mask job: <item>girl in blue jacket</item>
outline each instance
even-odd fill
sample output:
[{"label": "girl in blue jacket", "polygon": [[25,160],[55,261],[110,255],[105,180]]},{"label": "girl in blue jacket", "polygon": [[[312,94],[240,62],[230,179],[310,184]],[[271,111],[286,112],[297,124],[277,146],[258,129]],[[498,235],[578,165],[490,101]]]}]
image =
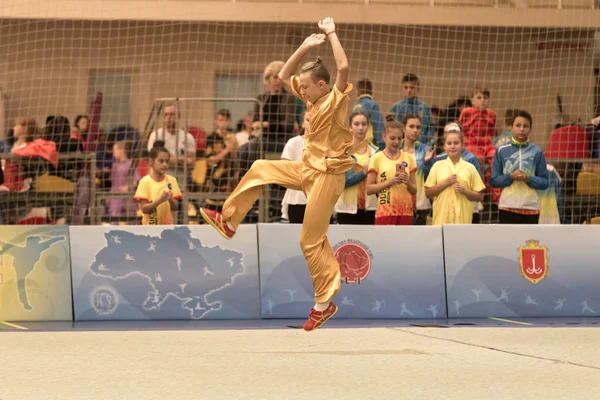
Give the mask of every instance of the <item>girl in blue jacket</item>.
[{"label": "girl in blue jacket", "polygon": [[527,111],[519,110],[514,116],[512,126],[513,136],[510,142],[498,147],[494,158],[490,183],[492,187],[502,189],[499,202],[499,223],[504,224],[538,224],[540,213],[540,202],[538,191],[547,189],[549,184],[546,160],[542,151],[537,145],[530,143],[528,138],[532,125],[532,117]]}]

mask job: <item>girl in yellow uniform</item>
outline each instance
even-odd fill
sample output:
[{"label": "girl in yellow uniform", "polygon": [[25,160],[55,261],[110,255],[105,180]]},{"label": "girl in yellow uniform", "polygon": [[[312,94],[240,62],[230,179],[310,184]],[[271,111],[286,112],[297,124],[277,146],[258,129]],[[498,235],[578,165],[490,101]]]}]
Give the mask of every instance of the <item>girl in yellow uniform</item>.
[{"label": "girl in yellow uniform", "polygon": [[[345,189],[335,206],[338,224],[365,225],[373,225],[375,220],[375,211],[377,207],[377,199],[375,195],[367,196],[366,189],[366,180],[370,158],[378,150],[368,142],[363,148],[357,151],[354,155],[358,165],[364,169],[358,172],[348,171],[346,175]],[[354,146],[364,141],[365,137],[368,139],[368,135],[370,123],[370,119],[368,115],[361,111],[356,111],[351,114],[349,118],[350,125],[354,138]]]},{"label": "girl in yellow uniform", "polygon": [[134,198],[138,203],[143,214],[142,219],[142,225],[166,225],[173,224],[173,212],[179,210],[178,201],[183,197],[175,177],[166,174],[169,166],[170,154],[167,149],[161,146],[154,146],[150,152],[150,170],[149,174],[142,178],[139,183]]},{"label": "girl in yellow uniform", "polygon": [[[307,202],[300,240],[300,245],[306,260],[315,292],[315,302],[304,325],[306,331],[317,329],[337,312],[338,308],[332,301],[340,289],[340,268],[327,237],[327,233],[334,207],[344,188],[346,171],[354,168],[361,170],[350,156],[358,149],[363,147],[366,142],[354,147],[352,133],[344,125],[348,108],[348,95],[353,87],[347,80],[349,71],[348,60],[336,34],[336,27],[332,18],[326,18],[317,24],[323,33],[310,35],[289,59],[279,74],[281,81],[291,87],[292,91],[305,105],[310,121],[310,132],[306,134],[302,162],[283,160],[256,160],[224,204],[222,213],[202,208],[200,213],[206,221],[218,230],[221,235],[228,239],[232,238],[238,226],[261,194],[261,185],[276,184],[292,189],[305,191]],[[304,65],[300,70],[300,76],[293,75],[303,57],[313,48],[323,44],[327,38],[330,42],[337,67],[337,74],[333,88],[329,87],[330,76],[321,59]]]},{"label": "girl in yellow uniform", "polygon": [[375,220],[375,225],[413,225],[414,204],[413,197],[417,191],[415,174],[417,170],[416,162],[414,156],[404,151],[400,147],[403,135],[403,125],[397,121],[393,115],[387,115],[382,137],[385,144],[385,149],[375,154],[370,161],[367,183],[367,194],[378,194],[378,203]]},{"label": "girl in yellow uniform", "polygon": [[448,155],[447,159],[436,162],[433,166],[425,183],[425,192],[427,197],[433,199],[433,216],[432,225],[455,224],[471,224],[473,215],[473,202],[479,202],[483,200],[483,193],[485,186],[476,168],[470,163],[464,161],[461,157],[464,145],[464,138],[462,128],[459,124],[453,122],[446,125],[444,129],[444,149]]}]

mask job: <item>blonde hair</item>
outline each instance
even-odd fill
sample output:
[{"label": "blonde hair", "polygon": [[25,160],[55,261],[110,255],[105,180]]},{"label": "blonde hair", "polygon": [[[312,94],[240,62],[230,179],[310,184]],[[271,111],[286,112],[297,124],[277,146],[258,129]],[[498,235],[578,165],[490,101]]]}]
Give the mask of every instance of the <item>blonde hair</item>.
[{"label": "blonde hair", "polygon": [[283,61],[273,61],[266,66],[263,72],[263,82],[268,85],[268,80],[273,76],[278,74],[283,68],[285,64]]},{"label": "blonde hair", "polygon": [[322,79],[326,84],[330,84],[330,74],[324,65],[323,61],[321,57],[317,57],[316,61],[312,62],[305,63],[301,68],[300,73],[306,73],[310,72],[313,81],[317,82]]},{"label": "blonde hair", "polygon": [[462,126],[459,123],[455,122],[450,122],[445,125],[444,129],[444,133],[443,137],[445,142],[447,137],[447,136],[451,134],[458,134],[461,144],[464,144],[464,135]]}]

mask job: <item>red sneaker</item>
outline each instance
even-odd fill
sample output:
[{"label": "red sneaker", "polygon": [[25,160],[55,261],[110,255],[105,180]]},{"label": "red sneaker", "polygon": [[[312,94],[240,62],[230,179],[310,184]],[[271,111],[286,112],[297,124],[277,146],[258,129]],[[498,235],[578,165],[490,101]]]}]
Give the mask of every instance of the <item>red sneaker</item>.
[{"label": "red sneaker", "polygon": [[214,210],[210,210],[205,208],[201,208],[200,212],[204,220],[211,225],[226,239],[230,239],[234,236],[235,232],[228,227],[226,223],[223,219],[222,214]]},{"label": "red sneaker", "polygon": [[317,311],[313,308],[311,308],[308,320],[305,323],[303,327],[305,331],[312,331],[317,329],[324,323],[336,314],[338,308],[332,301],[326,310],[322,311]]}]

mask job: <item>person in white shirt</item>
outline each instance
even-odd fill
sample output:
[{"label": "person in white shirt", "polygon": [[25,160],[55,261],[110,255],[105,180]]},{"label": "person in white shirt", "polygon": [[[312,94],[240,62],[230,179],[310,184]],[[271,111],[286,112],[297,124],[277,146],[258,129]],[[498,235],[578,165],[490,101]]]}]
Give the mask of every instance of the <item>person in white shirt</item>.
[{"label": "person in white shirt", "polygon": [[[306,207],[306,197],[303,191],[293,190],[287,188],[282,201],[282,220],[287,220],[291,223],[298,224],[302,224]],[[310,122],[308,117],[308,113],[304,113],[302,127],[302,134],[289,139],[285,145],[281,155],[281,160],[302,161],[302,155],[304,144],[304,136],[309,132],[310,126]]]},{"label": "person in white shirt", "polygon": [[[181,114],[176,109],[175,105],[169,104],[164,109],[164,121],[165,129],[161,128],[152,132],[149,136],[147,146],[149,152],[152,149],[156,141],[164,141],[164,146],[169,152],[171,156],[169,160],[170,166],[170,170],[175,176],[177,180],[185,185],[187,179],[194,167],[194,163],[196,154],[196,143],[192,134],[184,132],[181,128],[176,134],[176,126]],[[184,164],[187,160],[187,176],[183,176]]]},{"label": "person in white shirt", "polygon": [[237,143],[237,148],[238,148],[248,143],[253,136],[254,138],[252,124],[253,126],[253,117],[254,115],[252,111],[249,111],[245,116],[243,120],[238,123],[238,132],[234,135]]}]

